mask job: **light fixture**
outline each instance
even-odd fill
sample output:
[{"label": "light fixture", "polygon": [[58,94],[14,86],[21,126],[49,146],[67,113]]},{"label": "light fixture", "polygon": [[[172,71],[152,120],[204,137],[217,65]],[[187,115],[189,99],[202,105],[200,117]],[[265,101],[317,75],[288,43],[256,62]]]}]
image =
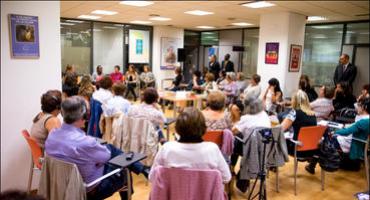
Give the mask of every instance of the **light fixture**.
[{"label": "light fixture", "polygon": [[154,2],[144,1],[121,1],[120,4],[132,6],[142,7],[147,6],[154,4]]},{"label": "light fixture", "polygon": [[203,29],[212,29],[216,27],[211,26],[196,26],[196,28]]},{"label": "light fixture", "polygon": [[70,23],[62,22],[59,24],[64,25],[70,26],[75,25],[74,23]]},{"label": "light fixture", "polygon": [[157,16],[155,17],[148,18],[150,19],[148,20],[161,21],[169,21],[172,19],[170,18]]},{"label": "light fixture", "polygon": [[193,11],[189,11],[183,12],[187,14],[202,16],[205,15],[210,15],[215,13],[211,12],[198,10],[191,10]]},{"label": "light fixture", "polygon": [[101,18],[101,16],[87,15],[81,15],[76,18],[87,19],[92,19],[92,20]]},{"label": "light fixture", "polygon": [[275,4],[269,2],[263,1],[256,1],[258,2],[254,2],[241,4],[241,6],[243,6],[251,8],[263,8],[268,7],[275,6]]},{"label": "light fixture", "polygon": [[108,29],[117,29],[119,27],[109,26],[103,26],[103,28]]},{"label": "light fixture", "polygon": [[93,32],[99,32],[103,30],[99,29],[95,29],[94,27]]},{"label": "light fixture", "polygon": [[130,21],[130,23],[135,24],[149,24],[153,22],[148,21],[134,20],[135,21]]},{"label": "light fixture", "polygon": [[75,20],[65,20],[66,22],[77,23],[83,23],[85,21]]},{"label": "light fixture", "polygon": [[320,21],[327,20],[327,18],[320,16],[308,16],[307,21]]},{"label": "light fixture", "polygon": [[232,23],[232,25],[239,26],[247,26],[254,25],[249,23],[243,22],[234,22],[236,23]]},{"label": "light fixture", "polygon": [[126,25],[122,24],[114,24],[114,26],[120,27],[124,27]]},{"label": "light fixture", "polygon": [[118,13],[119,12],[114,11],[100,10],[95,10],[91,12],[92,14],[105,15],[114,15]]},{"label": "light fixture", "polygon": [[318,29],[333,29],[333,26],[327,25],[318,25],[316,26],[311,26],[311,28]]}]

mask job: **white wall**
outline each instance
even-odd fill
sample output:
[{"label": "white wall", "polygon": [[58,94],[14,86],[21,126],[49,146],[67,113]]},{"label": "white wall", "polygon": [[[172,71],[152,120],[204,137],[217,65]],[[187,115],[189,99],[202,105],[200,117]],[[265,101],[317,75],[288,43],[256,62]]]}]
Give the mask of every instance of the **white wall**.
[{"label": "white wall", "polygon": [[240,54],[241,53],[232,51],[232,47],[235,46],[242,46],[242,29],[239,29],[235,30],[224,30],[219,32],[219,50],[218,54],[219,54],[218,60],[220,64],[221,65],[225,55],[230,53],[230,59],[234,64],[234,70],[237,71],[240,64]]},{"label": "white wall", "polygon": [[179,28],[175,28],[164,26],[154,26],[153,29],[153,48],[152,59],[153,63],[152,66],[152,70],[156,78],[156,84],[159,88],[163,87],[161,85],[161,80],[165,79],[166,78],[174,78],[175,76],[174,70],[162,70],[160,69],[161,49],[161,38],[164,37],[175,38],[179,38],[181,42],[181,46],[183,49],[184,33],[184,29]]},{"label": "white wall", "polygon": [[[261,15],[260,22],[259,43],[257,72],[261,77],[261,85],[264,92],[268,85],[268,80],[274,77],[278,79],[282,90],[283,90],[284,96],[290,96],[292,92],[298,89],[298,82],[302,69],[302,64],[299,72],[297,73],[288,72],[289,59],[290,53],[290,45],[295,44],[302,45],[302,53],[303,51],[304,35],[306,19],[305,16],[293,13],[283,12],[279,13],[270,13]],[[265,64],[265,46],[267,42],[279,42],[279,53],[278,64]],[[301,61],[302,63],[302,56]]]},{"label": "white wall", "polygon": [[[10,188],[26,189],[27,184],[30,160],[31,160],[29,147],[21,134],[21,130],[26,128],[30,129],[33,117],[40,111],[40,95],[50,89],[61,89],[61,54],[59,21],[60,21],[60,2],[40,2],[2,1],[1,4],[1,112],[1,192]],[[40,59],[11,59],[10,52],[8,13],[38,16],[39,20],[40,55]]]}]

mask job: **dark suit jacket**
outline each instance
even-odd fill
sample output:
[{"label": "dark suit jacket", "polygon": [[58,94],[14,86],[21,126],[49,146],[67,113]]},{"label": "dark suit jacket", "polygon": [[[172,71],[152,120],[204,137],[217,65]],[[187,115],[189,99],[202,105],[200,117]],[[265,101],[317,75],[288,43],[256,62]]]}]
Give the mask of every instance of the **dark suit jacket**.
[{"label": "dark suit jacket", "polygon": [[355,66],[350,63],[349,63],[345,71],[343,71],[343,65],[339,64],[336,68],[334,76],[334,81],[335,85],[340,82],[345,81],[343,82],[348,82],[351,87],[357,73],[357,69],[356,66]]},{"label": "dark suit jacket", "polygon": [[213,73],[215,77],[215,80],[217,80],[219,76],[219,73],[221,69],[219,62],[215,61],[213,64],[209,63],[209,68],[208,68],[210,73]]},{"label": "dark suit jacket", "polygon": [[226,67],[224,63],[226,62],[224,61],[222,61],[222,70],[225,70],[227,72],[235,72],[234,70],[234,66],[233,62],[229,60],[226,64]]}]

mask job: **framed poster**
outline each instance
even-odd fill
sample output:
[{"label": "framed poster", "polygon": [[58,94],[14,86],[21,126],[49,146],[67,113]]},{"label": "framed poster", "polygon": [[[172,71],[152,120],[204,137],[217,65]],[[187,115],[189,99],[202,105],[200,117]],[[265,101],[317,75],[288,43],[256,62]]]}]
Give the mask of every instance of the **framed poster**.
[{"label": "framed poster", "polygon": [[178,38],[172,38],[162,37],[161,40],[161,61],[160,68],[163,70],[171,70],[175,69],[176,66],[180,66],[180,65],[177,61],[177,49],[182,47],[181,44],[181,40]]},{"label": "framed poster", "polygon": [[11,47],[11,56],[14,58],[40,58],[39,45],[39,30],[38,17],[36,16],[21,15],[15,14],[9,14],[10,39]]},{"label": "framed poster", "polygon": [[273,42],[275,43],[266,43],[265,58],[265,64],[278,64],[279,47],[279,43]]},{"label": "framed poster", "polygon": [[130,29],[129,32],[129,63],[149,63],[149,31],[140,30],[136,30]]},{"label": "framed poster", "polygon": [[302,51],[302,47],[303,46],[299,45],[292,44],[290,50],[289,68],[289,72],[299,72],[300,68],[301,58]]}]

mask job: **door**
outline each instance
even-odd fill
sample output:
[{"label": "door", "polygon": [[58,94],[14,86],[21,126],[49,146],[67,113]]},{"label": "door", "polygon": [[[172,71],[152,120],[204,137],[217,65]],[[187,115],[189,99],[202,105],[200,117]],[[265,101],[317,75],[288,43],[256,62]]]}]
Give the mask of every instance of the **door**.
[{"label": "door", "polygon": [[355,96],[357,96],[361,93],[362,87],[363,85],[368,84],[369,84],[369,46],[359,46],[354,48],[354,57],[353,62],[354,64],[357,68],[357,73],[353,86],[354,91],[353,91]]}]

